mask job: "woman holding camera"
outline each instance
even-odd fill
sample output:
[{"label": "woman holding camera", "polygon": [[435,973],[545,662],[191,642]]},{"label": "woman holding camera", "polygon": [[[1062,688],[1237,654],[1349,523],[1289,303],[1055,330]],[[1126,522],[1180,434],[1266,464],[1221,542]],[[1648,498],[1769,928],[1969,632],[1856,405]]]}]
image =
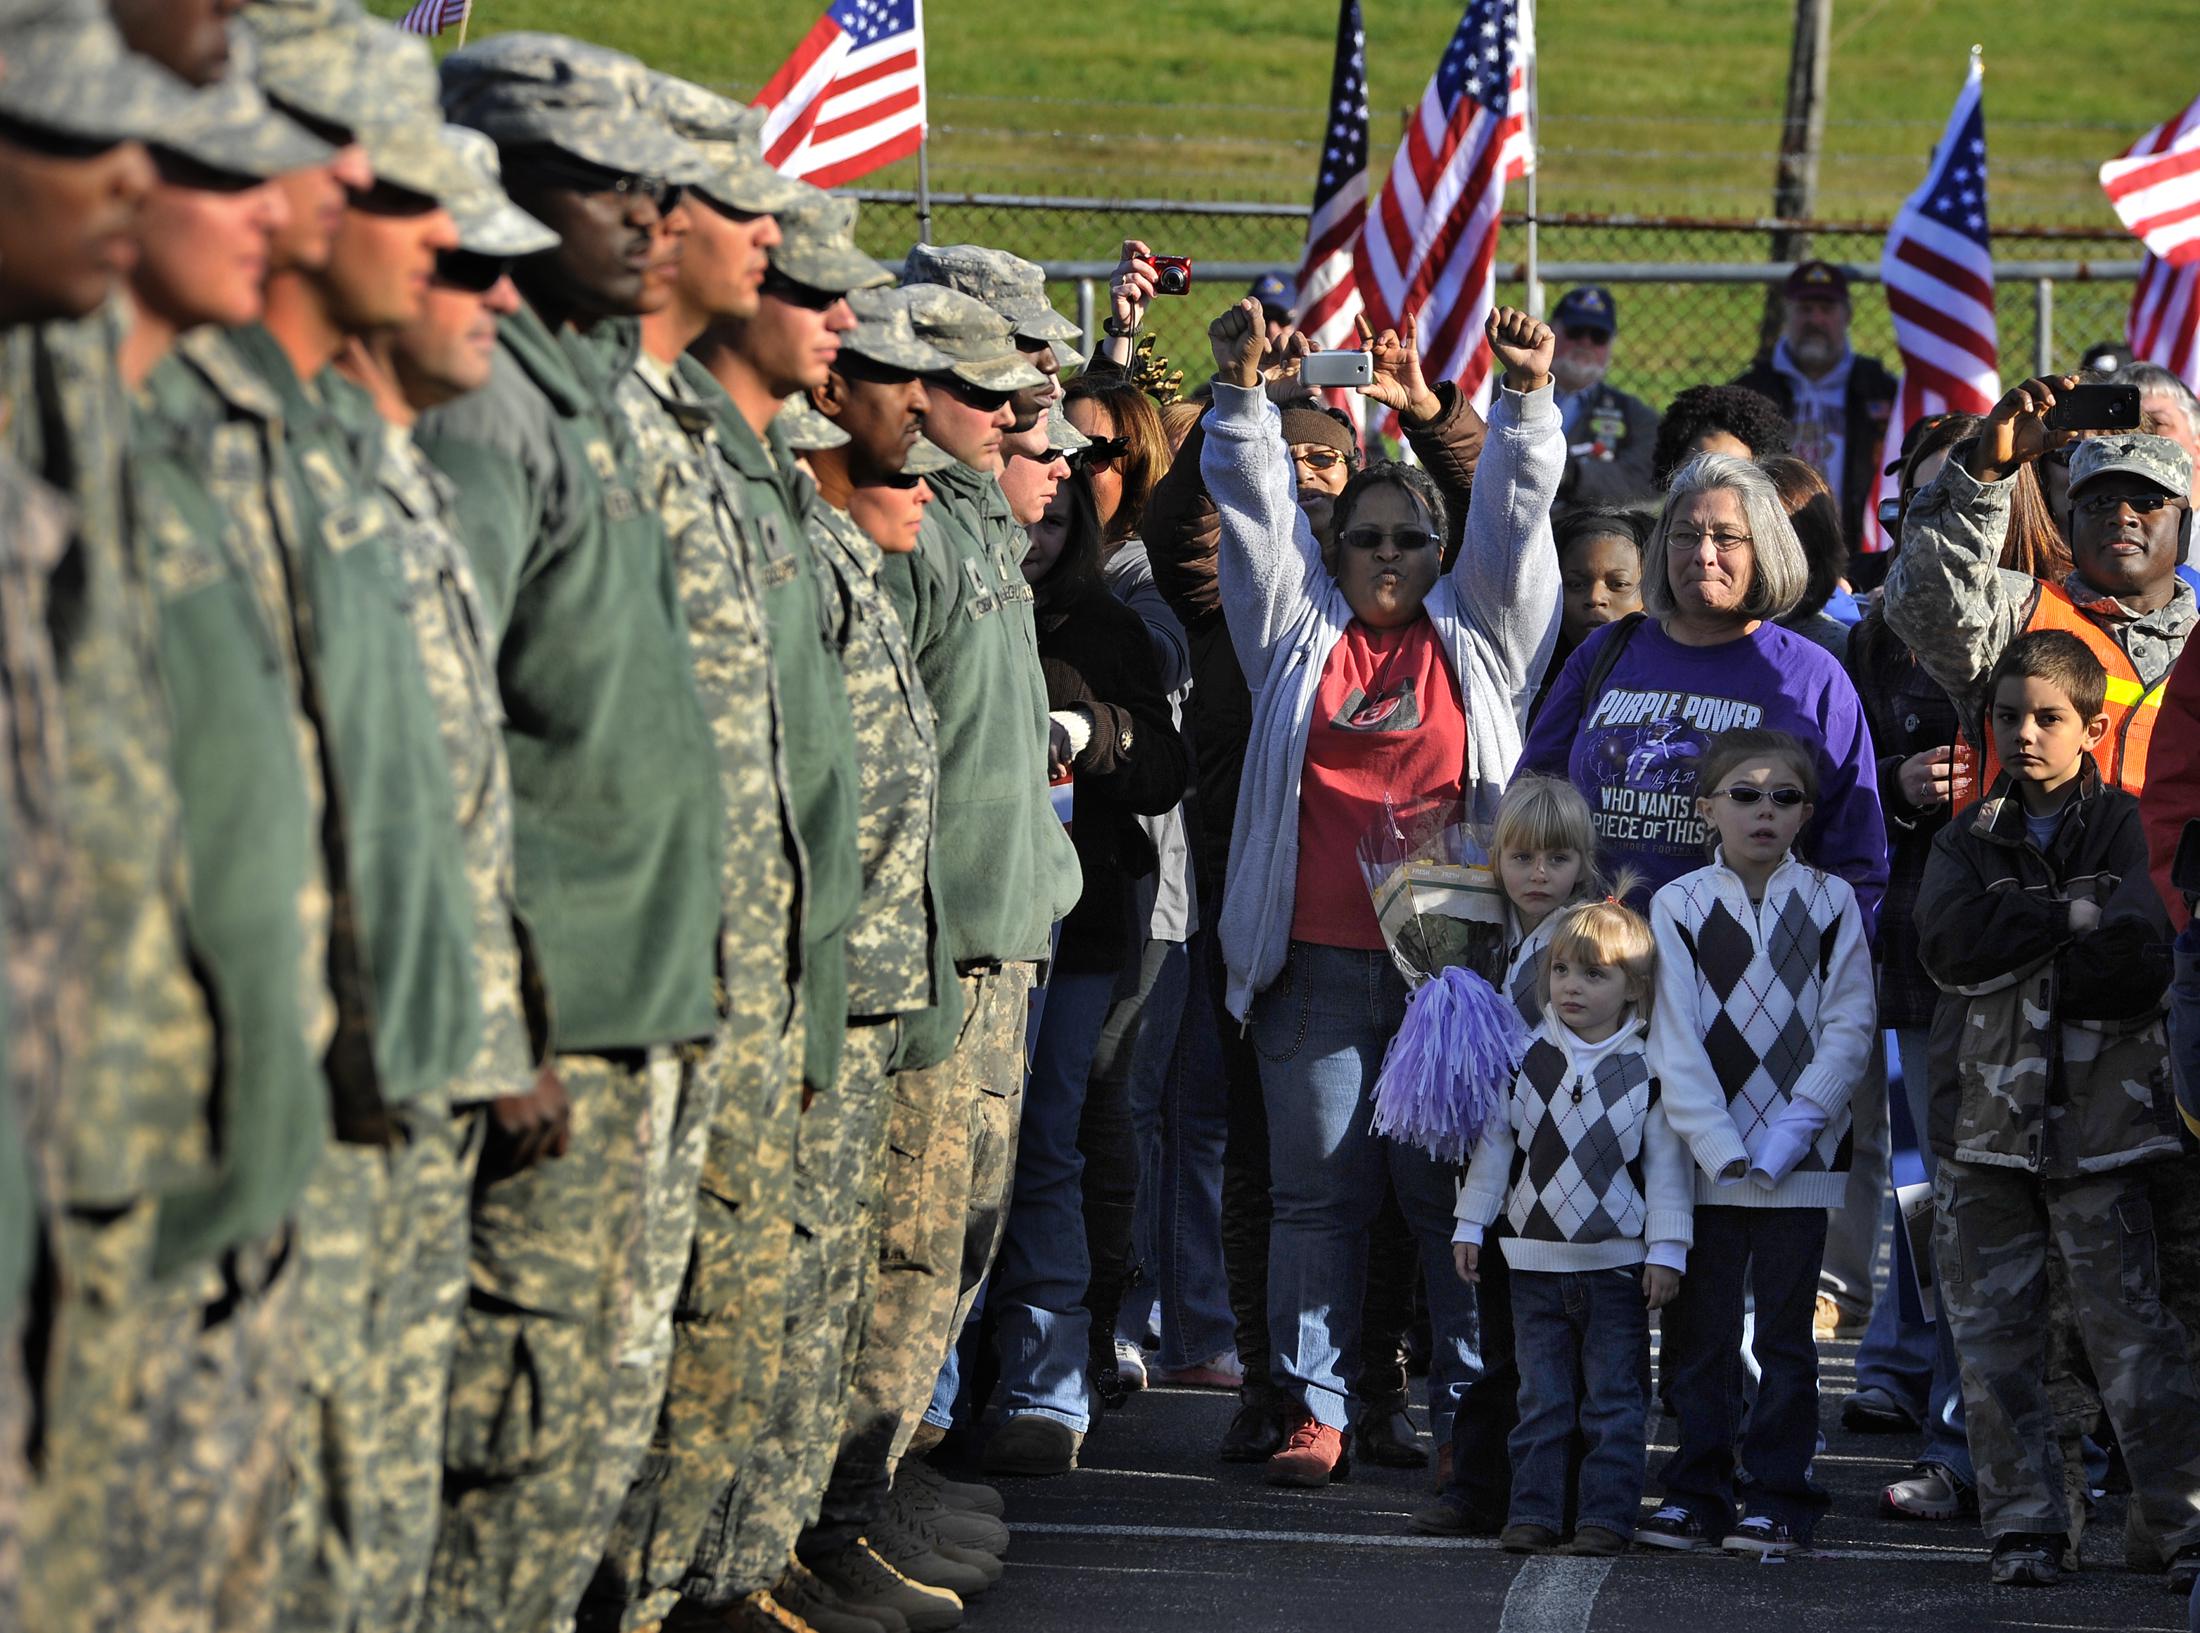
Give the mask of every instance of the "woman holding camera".
[{"label": "woman holding camera", "polygon": [[[1405,986],[1385,947],[1357,859],[1358,843],[1386,806],[1457,800],[1486,822],[1520,751],[1521,717],[1556,638],[1560,589],[1548,518],[1566,451],[1549,385],[1551,330],[1520,311],[1494,312],[1488,336],[1504,372],[1456,565],[1440,566],[1450,520],[1443,497],[1424,471],[1387,462],[1357,473],[1334,502],[1335,577],[1298,502],[1278,416],[1262,390],[1270,342],[1258,303],[1247,299],[1210,326],[1218,368],[1201,465],[1220,517],[1220,598],[1254,707],[1220,920],[1231,1014],[1250,1020],[1268,1114],[1274,1216],[1269,1268],[1271,1376],[1293,1415],[1285,1445],[1269,1460],[1272,1483],[1320,1487],[1348,1465],[1352,1390],[1346,1358],[1355,1354],[1368,1229],[1388,1176],[1421,1247],[1436,1338],[1430,1385],[1434,1432],[1445,1435],[1452,1402],[1475,1370],[1472,1295],[1449,1269],[1456,1169],[1369,1132],[1366,1097],[1405,1007]],[[1401,407],[1425,393],[1411,317],[1403,333],[1375,337],[1373,398]]]}]

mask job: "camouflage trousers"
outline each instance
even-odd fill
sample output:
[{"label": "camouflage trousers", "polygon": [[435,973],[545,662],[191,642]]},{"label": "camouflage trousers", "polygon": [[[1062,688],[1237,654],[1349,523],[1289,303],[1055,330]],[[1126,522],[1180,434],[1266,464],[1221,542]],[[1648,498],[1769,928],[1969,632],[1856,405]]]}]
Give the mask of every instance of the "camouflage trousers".
[{"label": "camouflage trousers", "polygon": [[[575,1611],[647,1437],[668,1345],[652,1324],[671,1302],[660,1286],[675,1241],[683,1261],[693,1216],[695,1153],[716,1081],[709,1046],[559,1057],[555,1062],[573,1109],[568,1155],[515,1173],[481,1174],[474,1191],[468,1296],[453,1352],[446,1420],[440,1521],[420,1623],[422,1629],[518,1633],[565,1627]],[[685,1187],[674,1171],[687,1160]]]},{"label": "camouflage trousers", "polygon": [[145,1334],[114,1476],[109,1559],[115,1591],[102,1620],[111,1633],[247,1633],[274,1626],[284,1499],[285,1442],[298,1389],[296,1360],[303,1336],[297,1306],[298,1265],[286,1240],[231,1251],[218,1262],[191,1267],[148,1295]]},{"label": "camouflage trousers", "polygon": [[24,1507],[23,1628],[49,1633],[76,1633],[109,1623],[117,1578],[111,1559],[111,1503],[148,1316],[150,1268],[157,1216],[155,1205],[147,1201],[113,1216],[61,1215],[52,1240],[59,1285],[47,1317],[38,1389],[40,1437]]},{"label": "camouflage trousers", "polygon": [[860,1334],[841,1440],[816,1521],[798,1551],[814,1557],[832,1554],[860,1537],[885,1507],[893,1468],[909,1444],[1004,1226],[1024,1068],[1023,1040],[1033,971],[1026,963],[961,976],[965,1020],[954,1050],[936,1066],[892,1076],[888,1147],[877,1230],[877,1283],[867,1325]]},{"label": "camouflage trousers", "polygon": [[2200,1539],[2200,1386],[2187,1355],[2187,1334],[2161,1302],[2156,1227],[2144,1167],[2073,1179],[2045,1179],[2021,1170],[1943,1161],[1935,1174],[1935,1250],[1942,1304],[1960,1358],[1968,1434],[1977,1473],[1982,1527],[1989,1539],[2011,1532],[2062,1533],[2068,1529],[2062,1450],[2048,1387],[2047,1266],[2052,1255],[2067,1271],[2078,1331],[2131,1474],[2134,1499],[2149,1529],[2170,1552]]},{"label": "camouflage trousers", "polygon": [[19,1318],[0,1323],[0,1627],[22,1628],[30,1625],[24,1621],[22,1535],[26,1492],[29,1481],[29,1435],[31,1424],[31,1396],[28,1379],[22,1366],[22,1326]]},{"label": "camouflage trousers", "polygon": [[795,1130],[802,1113],[801,1026],[743,1028],[729,1036],[720,1053],[720,1092],[708,1130],[699,1183],[690,1169],[694,1235],[670,1284],[669,1362],[641,1425],[643,1443],[617,1498],[608,1540],[579,1612],[583,1629],[655,1628],[677,1605],[698,1544],[727,1483],[747,1461],[779,1382],[784,1329]]},{"label": "camouflage trousers", "polygon": [[795,1134],[790,1241],[785,1274],[785,1343],[779,1378],[760,1432],[721,1496],[697,1554],[687,1596],[705,1606],[724,1607],[779,1580],[799,1534],[815,1516],[840,1438],[856,1347],[876,1281],[875,1191],[884,1157],[890,1102],[887,1070],[898,1028],[889,1022],[847,1028],[836,1084],[804,1111]]}]

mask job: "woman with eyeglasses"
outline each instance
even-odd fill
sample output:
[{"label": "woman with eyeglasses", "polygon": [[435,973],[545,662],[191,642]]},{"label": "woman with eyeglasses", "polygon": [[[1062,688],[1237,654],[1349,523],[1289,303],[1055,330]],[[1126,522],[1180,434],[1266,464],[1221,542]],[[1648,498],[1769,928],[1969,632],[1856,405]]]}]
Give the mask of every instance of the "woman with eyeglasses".
[{"label": "woman with eyeglasses", "polygon": [[1597,823],[1600,859],[1613,872],[1641,877],[1640,899],[1704,862],[1708,832],[1697,810],[1697,763],[1712,735],[1738,726],[1784,731],[1808,745],[1816,759],[1820,792],[1800,853],[1854,886],[1870,922],[1886,878],[1886,847],[1871,739],[1854,686],[1829,651],[1778,623],[1805,595],[1809,565],[1772,480],[1752,461],[1707,452],[1675,471],[1648,554],[1643,613],[1592,634],[1567,662],[1529,734],[1523,768],[1569,777],[1588,799]]},{"label": "woman with eyeglasses", "polygon": [[1111,594],[1102,575],[1100,529],[1088,477],[1076,473],[1063,482],[1030,532],[1022,573],[1033,592],[1038,656],[1048,695],[1051,773],[1072,785],[1070,835],[1082,869],[1083,893],[1060,927],[1045,1001],[1031,1043],[1011,1205],[986,1295],[1001,1365],[998,1395],[1005,1419],[986,1445],[984,1466],[989,1473],[1036,1476],[1069,1472],[1093,1410],[1087,1289],[1092,1271],[1084,1223],[1080,1126],[1091,1068],[1121,975],[1145,939],[1137,887],[1156,869],[1156,850],[1136,819],[1166,811],[1182,799],[1190,767],[1141,619]]},{"label": "woman with eyeglasses", "polygon": [[[1567,453],[1550,386],[1551,330],[1522,311],[1493,312],[1487,338],[1505,380],[1492,411],[1456,565],[1441,566],[1450,515],[1435,482],[1419,468],[1383,462],[1354,475],[1333,500],[1334,577],[1301,504],[1283,422],[1261,390],[1269,343],[1258,304],[1244,301],[1209,327],[1218,366],[1201,465],[1220,517],[1220,597],[1254,705],[1220,920],[1230,1013],[1249,1020],[1266,1103],[1273,1209],[1268,1268],[1269,1366],[1291,1421],[1268,1470],[1272,1484],[1320,1487],[1348,1470],[1368,1232],[1389,1180],[1421,1251],[1435,1342],[1430,1369],[1431,1428],[1441,1443],[1457,1397],[1478,1369],[1471,1292],[1453,1272],[1450,1239],[1458,1169],[1370,1132],[1366,1098],[1404,1011],[1406,990],[1377,924],[1357,847],[1387,812],[1457,802],[1486,822],[1518,755],[1521,718],[1557,634],[1560,588],[1548,517]],[[1412,317],[1402,330],[1370,343],[1382,392],[1423,390]]]}]

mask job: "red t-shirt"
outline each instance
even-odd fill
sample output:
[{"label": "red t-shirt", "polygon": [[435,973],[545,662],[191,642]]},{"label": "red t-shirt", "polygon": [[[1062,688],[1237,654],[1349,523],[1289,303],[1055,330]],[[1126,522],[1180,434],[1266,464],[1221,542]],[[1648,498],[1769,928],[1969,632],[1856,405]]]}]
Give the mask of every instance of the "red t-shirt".
[{"label": "red t-shirt", "polygon": [[1399,809],[1428,800],[1457,800],[1463,793],[1468,738],[1461,693],[1431,621],[1424,616],[1402,630],[1372,631],[1355,619],[1347,625],[1325,664],[1309,732],[1299,799],[1299,846],[1291,938],[1318,944],[1375,950],[1384,946],[1359,858],[1360,841],[1381,818],[1386,792]]}]

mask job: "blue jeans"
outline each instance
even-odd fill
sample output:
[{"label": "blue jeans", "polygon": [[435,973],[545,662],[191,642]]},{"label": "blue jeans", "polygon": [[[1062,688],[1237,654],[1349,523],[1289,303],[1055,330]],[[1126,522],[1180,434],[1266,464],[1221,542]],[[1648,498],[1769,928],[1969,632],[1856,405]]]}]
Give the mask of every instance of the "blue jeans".
[{"label": "blue jeans", "polygon": [[1589,1272],[1565,1273],[1513,1270],[1510,1275],[1514,1353],[1520,1376],[1520,1416],[1509,1442],[1513,1473],[1508,1521],[1564,1531],[1570,1455],[1577,1427],[1585,1447],[1579,1470],[1578,1524],[1600,1526],[1625,1538],[1633,1534],[1646,1481],[1646,1399],[1644,1383],[1648,1361],[1648,1315],[1640,1265]]},{"label": "blue jeans", "polygon": [[[1748,1511],[1788,1523],[1802,1542],[1829,1500],[1809,1480],[1818,1434],[1817,1349],[1811,1325],[1829,1211],[1823,1208],[1765,1208],[1699,1204],[1695,1211],[1694,1243],[1677,1297],[1661,1311],[1661,1369],[1668,1399],[1679,1422],[1678,1446],[1660,1471],[1665,1503],[1686,1507],[1714,1537],[1724,1535],[1736,1518],[1736,1441],[1750,1485],[1742,1499]],[[1746,1432],[1736,1433],[1742,1392],[1745,1285],[1754,1305],[1752,1347],[1759,1379]]]},{"label": "blue jeans", "polygon": [[1406,994],[1402,979],[1387,953],[1293,941],[1283,971],[1252,1005],[1251,1024],[1267,1112],[1273,1206],[1268,1277],[1271,1377],[1285,1398],[1331,1428],[1349,1428],[1352,1402],[1346,1367],[1356,1370],[1369,1226],[1381,1204],[1386,1170],[1420,1249],[1434,1341],[1429,1377],[1431,1433],[1448,1439],[1454,1403],[1480,1369],[1474,1295],[1453,1270],[1451,1243],[1459,1169],[1371,1132],[1371,1092],[1383,1055],[1402,1018]]},{"label": "blue jeans", "polygon": [[1082,1196],[1083,1159],[1077,1142],[1087,1075],[1115,987],[1114,973],[1056,973],[1050,981],[1024,1097],[1013,1191],[1004,1238],[987,1284],[986,1300],[994,1315],[1001,1370],[999,1397],[1004,1412],[1044,1414],[1082,1433],[1089,1425],[1091,1402],[1088,1369],[1089,1316],[1082,1302],[1090,1275]]},{"label": "blue jeans", "polygon": [[[1123,1304],[1117,1332],[1133,1340],[1142,1333],[1150,1301],[1158,1296],[1162,1311],[1159,1365],[1169,1369],[1193,1366],[1232,1348],[1235,1339],[1221,1244],[1222,1168],[1227,1129],[1227,1085],[1207,960],[1220,958],[1210,933],[1202,930],[1164,970],[1151,996],[1132,1080],[1132,1117],[1141,1155],[1135,1246],[1138,1270]],[[1156,1039],[1169,1019],[1165,1052]]]}]

